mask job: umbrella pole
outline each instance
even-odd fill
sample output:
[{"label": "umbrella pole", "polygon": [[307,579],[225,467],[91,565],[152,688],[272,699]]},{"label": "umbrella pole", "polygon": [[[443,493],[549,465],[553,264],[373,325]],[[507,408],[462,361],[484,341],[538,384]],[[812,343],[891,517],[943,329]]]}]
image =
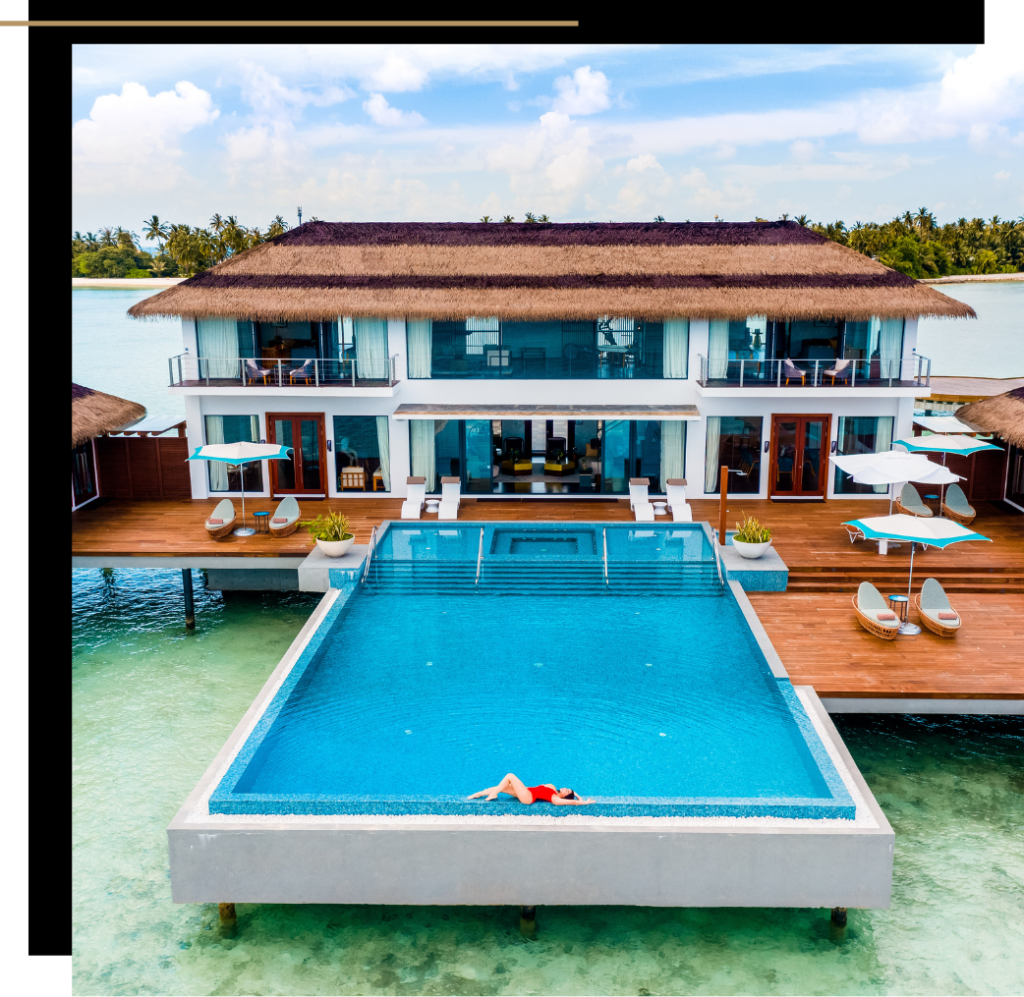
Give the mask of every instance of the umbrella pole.
[{"label": "umbrella pole", "polygon": [[237,536],[252,536],[256,531],[245,526],[244,478],[244,461],[238,464],[240,471],[240,485],[242,504],[242,525],[232,533]]},{"label": "umbrella pole", "polygon": [[911,597],[914,552],[916,546],[916,542],[911,542],[911,555],[906,608],[906,618],[899,627],[897,632],[904,635],[916,635],[922,632],[920,627],[909,622],[909,609]]}]

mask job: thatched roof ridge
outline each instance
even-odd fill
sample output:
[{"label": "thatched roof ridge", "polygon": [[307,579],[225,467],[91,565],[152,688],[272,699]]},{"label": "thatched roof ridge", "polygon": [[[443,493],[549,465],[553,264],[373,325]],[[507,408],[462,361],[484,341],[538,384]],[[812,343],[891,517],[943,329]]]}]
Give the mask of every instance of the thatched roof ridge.
[{"label": "thatched roof ridge", "polygon": [[133,306],[131,316],[233,317],[255,319],[322,320],[340,315],[457,318],[475,314],[496,315],[504,320],[591,319],[610,313],[657,319],[676,316],[734,318],[763,313],[772,318],[846,318],[938,316],[975,317],[971,308],[793,222],[755,223],[618,224],[344,223],[310,222]]},{"label": "thatched roof ridge", "polygon": [[126,428],[142,420],[146,415],[146,408],[140,404],[72,383],[72,445],[73,449],[92,437]]},{"label": "thatched roof ridge", "polygon": [[963,406],[954,413],[956,417],[977,431],[994,433],[1018,447],[1024,448],[1024,387],[1013,389],[1002,394]]}]

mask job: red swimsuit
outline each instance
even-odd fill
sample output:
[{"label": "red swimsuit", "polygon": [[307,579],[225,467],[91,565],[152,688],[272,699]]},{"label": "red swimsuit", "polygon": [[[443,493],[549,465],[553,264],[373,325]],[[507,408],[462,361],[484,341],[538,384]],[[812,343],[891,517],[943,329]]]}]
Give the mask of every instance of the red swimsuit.
[{"label": "red swimsuit", "polygon": [[551,802],[552,797],[556,791],[547,786],[542,785],[533,787],[527,787],[528,791],[534,796],[534,802],[541,800]]}]

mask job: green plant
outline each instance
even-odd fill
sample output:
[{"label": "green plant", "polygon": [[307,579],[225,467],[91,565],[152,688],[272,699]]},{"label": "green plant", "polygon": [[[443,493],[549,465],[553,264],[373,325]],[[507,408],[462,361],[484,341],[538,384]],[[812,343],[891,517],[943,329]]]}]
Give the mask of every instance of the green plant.
[{"label": "green plant", "polygon": [[737,530],[732,539],[747,543],[763,543],[771,540],[771,533],[770,529],[761,525],[757,519],[749,516],[742,522],[736,524]]},{"label": "green plant", "polygon": [[124,276],[127,278],[132,278],[137,279],[148,278],[152,276],[149,270],[135,268],[127,271]]},{"label": "green plant", "polygon": [[346,540],[354,536],[349,530],[349,519],[343,514],[331,511],[326,518],[320,513],[315,520],[302,522],[311,536],[316,539],[331,542]]}]

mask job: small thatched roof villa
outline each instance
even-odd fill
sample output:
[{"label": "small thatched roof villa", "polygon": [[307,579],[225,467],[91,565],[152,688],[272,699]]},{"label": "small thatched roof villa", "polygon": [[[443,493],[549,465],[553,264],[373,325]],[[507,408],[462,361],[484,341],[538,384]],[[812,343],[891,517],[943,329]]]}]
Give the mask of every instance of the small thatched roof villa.
[{"label": "small thatched roof villa", "polygon": [[[914,396],[928,393],[929,361],[915,352],[918,316],[974,317],[971,308],[795,223],[603,224],[327,223],[312,221],[133,306],[133,317],[181,316],[182,354],[168,359],[171,391],[185,396],[190,445],[258,438],[294,447],[295,459],[246,471],[246,489],[295,496],[405,495],[408,475],[426,477],[428,492],[438,492],[442,476],[458,476],[464,492],[485,496],[606,498],[626,495],[630,478],[647,477],[652,494],[664,493],[667,479],[687,478],[690,495],[717,493],[719,466],[730,467],[730,492],[798,499],[876,493],[832,471],[827,455],[881,450],[911,429]],[[238,474],[197,464],[192,468],[194,496],[230,495],[241,487]]]},{"label": "small thatched roof villa", "polygon": [[146,409],[140,404],[72,383],[72,510],[97,497],[99,493],[95,440],[97,436],[121,431],[141,421],[146,415]]}]

